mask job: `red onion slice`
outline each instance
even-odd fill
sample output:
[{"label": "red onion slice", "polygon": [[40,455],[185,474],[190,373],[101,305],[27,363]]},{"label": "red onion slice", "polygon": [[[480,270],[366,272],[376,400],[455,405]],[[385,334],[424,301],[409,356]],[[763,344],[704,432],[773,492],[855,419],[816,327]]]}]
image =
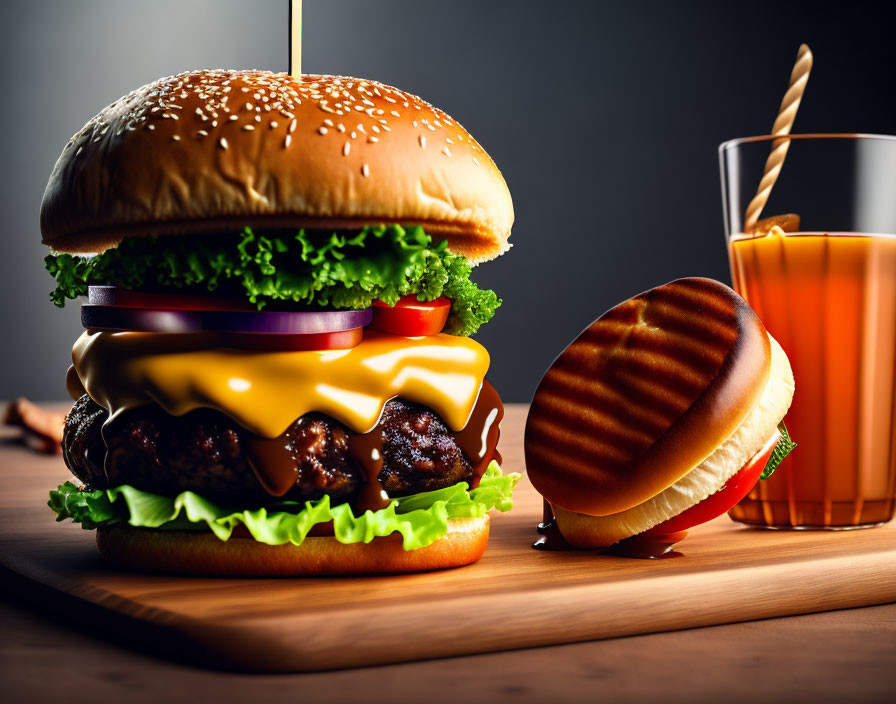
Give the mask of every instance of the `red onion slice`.
[{"label": "red onion slice", "polygon": [[253,312],[258,310],[248,299],[235,299],[207,294],[162,293],[133,291],[113,286],[88,286],[88,303],[92,304],[149,309],[174,310],[215,310],[224,311],[229,310]]},{"label": "red onion slice", "polygon": [[81,321],[85,328],[108,330],[125,330],[146,332],[183,333],[214,331],[257,334],[288,335],[336,332],[364,327],[371,322],[373,314],[371,309],[340,311],[289,312],[190,310],[171,310],[113,306],[87,303],[81,306]]}]

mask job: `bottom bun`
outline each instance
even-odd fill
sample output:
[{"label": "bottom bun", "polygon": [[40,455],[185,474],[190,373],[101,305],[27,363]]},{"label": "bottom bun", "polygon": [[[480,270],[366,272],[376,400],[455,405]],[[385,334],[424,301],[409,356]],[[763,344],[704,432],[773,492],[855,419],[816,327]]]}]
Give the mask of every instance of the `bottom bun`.
[{"label": "bottom bun", "polygon": [[379,537],[368,543],[342,544],[332,537],[308,537],[300,544],[268,545],[249,538],[233,537],[225,542],[206,532],[169,531],[117,526],[97,528],[97,545],[102,556],[117,564],[139,570],[199,575],[250,576],[346,575],[415,572],[460,566],[476,562],[486,549],[489,533],[489,519],[487,515],[480,518],[450,519],[446,536],[425,547],[407,551],[403,549],[401,534]]}]

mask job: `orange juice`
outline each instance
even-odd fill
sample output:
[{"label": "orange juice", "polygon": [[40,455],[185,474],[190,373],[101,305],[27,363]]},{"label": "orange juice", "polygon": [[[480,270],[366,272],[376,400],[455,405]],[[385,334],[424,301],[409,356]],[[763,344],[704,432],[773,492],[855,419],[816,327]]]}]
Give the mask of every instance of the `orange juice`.
[{"label": "orange juice", "polygon": [[793,404],[784,422],[798,446],[769,480],[761,481],[748,497],[731,511],[731,517],[744,523],[775,527],[857,527],[877,524],[892,519],[896,508],[896,303],[896,236],[847,233],[782,233],[777,229],[774,234],[756,237],[733,237],[728,245],[734,287],[747,300],[789,356],[797,386]]}]

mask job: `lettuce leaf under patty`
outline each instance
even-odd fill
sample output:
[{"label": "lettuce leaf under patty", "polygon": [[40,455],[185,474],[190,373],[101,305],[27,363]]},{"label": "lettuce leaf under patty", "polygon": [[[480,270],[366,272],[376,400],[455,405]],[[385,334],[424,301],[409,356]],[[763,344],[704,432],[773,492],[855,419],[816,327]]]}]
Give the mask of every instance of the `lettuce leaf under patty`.
[{"label": "lettuce leaf under patty", "polygon": [[69,518],[86,529],[123,524],[138,527],[167,530],[209,530],[223,541],[228,540],[237,525],[244,525],[254,539],[270,545],[301,544],[313,526],[332,521],[336,539],[343,543],[364,543],[396,532],[402,535],[405,551],[424,547],[447,535],[448,519],[482,517],[492,508],[504,512],[512,509],[512,491],[521,475],[514,473],[503,475],[497,462],[492,461],[477,488],[470,490],[467,483],[461,482],[450,487],[392,500],[387,508],[355,516],[349,504],[330,505],[329,497],[307,502],[280,501],[266,507],[244,510],[221,506],[193,492],[187,491],[171,497],[150,493],[125,485],[106,490],[82,490],[69,481],[50,492],[48,505],[57,515],[57,522]]},{"label": "lettuce leaf under patty", "polygon": [[259,307],[330,307],[338,309],[361,309],[379,299],[391,305],[404,295],[415,294],[421,302],[444,296],[453,301],[445,332],[468,337],[492,317],[501,301],[493,291],[481,289],[469,279],[472,268],[464,257],[449,252],[445,241],[436,243],[420,226],[367,226],[354,233],[299,230],[296,234],[258,235],[248,228],[232,237],[172,236],[126,238],[117,247],[91,257],[56,254],[47,255],[44,263],[58,284],[49,297],[57,306],[64,306],[65,300],[87,295],[89,285],[113,285],[132,290],[163,290],[180,289],[187,293],[217,292],[221,295],[245,297]]}]

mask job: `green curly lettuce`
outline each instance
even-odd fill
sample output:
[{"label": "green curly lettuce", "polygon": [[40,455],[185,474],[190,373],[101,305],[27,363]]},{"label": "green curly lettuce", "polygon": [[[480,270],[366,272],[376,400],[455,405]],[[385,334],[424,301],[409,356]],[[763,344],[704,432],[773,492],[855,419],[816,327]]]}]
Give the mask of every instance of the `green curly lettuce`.
[{"label": "green curly lettuce", "polygon": [[69,518],[86,529],[123,524],[152,529],[210,531],[223,541],[228,540],[237,525],[243,525],[257,541],[272,545],[301,544],[313,526],[332,521],[335,538],[342,543],[368,543],[375,538],[397,533],[402,534],[404,550],[411,550],[427,546],[447,534],[448,519],[482,517],[492,508],[504,512],[512,509],[512,491],[521,475],[514,473],[504,475],[496,462],[491,462],[478,487],[470,491],[467,483],[461,482],[450,487],[392,500],[388,507],[356,516],[348,504],[330,505],[329,497],[307,502],[281,501],[266,507],[244,510],[221,506],[189,490],[172,497],[157,495],[125,485],[106,490],[81,490],[69,481],[50,492],[48,505],[57,515],[57,522]]},{"label": "green curly lettuce", "polygon": [[420,301],[431,301],[443,295],[453,301],[445,332],[468,337],[492,318],[501,301],[492,290],[483,290],[470,280],[471,266],[464,257],[449,252],[445,241],[437,243],[419,226],[382,225],[365,227],[358,232],[342,233],[303,230],[291,235],[258,235],[248,228],[232,237],[214,238],[173,236],[124,239],[117,247],[91,257],[51,254],[44,261],[57,284],[50,296],[52,302],[63,307],[65,300],[87,295],[89,285],[114,285],[133,290],[183,289],[190,293],[219,291],[224,295],[244,296],[260,310],[266,306],[327,306],[338,309],[366,308],[376,299],[392,305],[402,296],[416,294]]}]

